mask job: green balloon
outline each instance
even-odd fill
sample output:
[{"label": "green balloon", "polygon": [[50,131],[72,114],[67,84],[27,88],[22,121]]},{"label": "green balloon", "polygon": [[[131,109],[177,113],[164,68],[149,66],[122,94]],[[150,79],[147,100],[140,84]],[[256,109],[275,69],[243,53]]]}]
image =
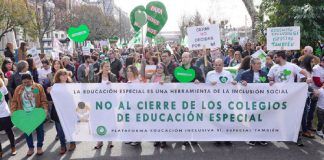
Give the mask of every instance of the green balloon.
[{"label": "green balloon", "polygon": [[[146,14],[144,13],[144,16],[142,12],[146,12],[145,11],[145,7],[141,5],[136,7],[131,11],[130,16],[130,18],[131,24],[133,28],[136,31],[134,32],[138,32],[141,28],[143,26],[146,24]],[[145,24],[144,22],[145,20]]]},{"label": "green balloon", "polygon": [[41,108],[36,108],[29,112],[27,112],[23,110],[18,110],[12,113],[11,120],[14,125],[23,132],[29,135],[40,125],[45,121],[46,115],[45,110]]},{"label": "green balloon", "polygon": [[147,22],[147,20],[146,13],[143,11],[138,10],[138,11],[135,12],[135,21],[134,25],[140,27],[140,28],[144,26]]},{"label": "green balloon", "polygon": [[146,36],[150,38],[154,38],[162,29],[166,23],[168,18],[168,14],[167,13],[166,8],[163,3],[162,3],[158,1],[153,1],[149,3],[148,3],[146,7],[147,21],[148,19],[147,26],[147,31]]}]

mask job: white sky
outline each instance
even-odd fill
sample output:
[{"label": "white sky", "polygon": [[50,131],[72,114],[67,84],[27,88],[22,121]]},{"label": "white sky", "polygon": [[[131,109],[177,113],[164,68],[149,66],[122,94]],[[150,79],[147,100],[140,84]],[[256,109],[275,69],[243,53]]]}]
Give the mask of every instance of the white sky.
[{"label": "white sky", "polygon": [[[190,15],[194,14],[197,9],[200,12],[205,21],[207,22],[208,18],[211,17],[215,20],[219,22],[219,21],[224,19],[228,19],[230,24],[235,27],[245,26],[245,15],[247,18],[247,25],[251,27],[251,20],[245,7],[241,0],[160,0],[166,7],[168,14],[168,20],[162,31],[179,31],[178,25],[180,21],[182,15],[187,14],[185,15]],[[115,0],[115,4],[123,10],[129,14],[133,8],[139,5],[143,5],[144,6],[152,0]],[[254,5],[259,5],[261,2],[261,0],[254,0]]]}]

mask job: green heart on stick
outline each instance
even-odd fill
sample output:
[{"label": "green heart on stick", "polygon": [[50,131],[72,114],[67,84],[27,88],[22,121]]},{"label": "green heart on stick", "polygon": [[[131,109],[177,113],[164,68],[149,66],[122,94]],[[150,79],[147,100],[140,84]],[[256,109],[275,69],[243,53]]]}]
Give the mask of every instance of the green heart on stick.
[{"label": "green heart on stick", "polygon": [[221,83],[226,83],[228,80],[228,78],[223,76],[220,76],[219,79]]},{"label": "green heart on stick", "polygon": [[183,67],[177,67],[174,71],[174,75],[177,80],[182,83],[192,82],[190,81],[194,80],[195,76],[195,71],[192,69],[185,70]]},{"label": "green heart on stick", "polygon": [[166,23],[168,18],[168,14],[167,13],[166,8],[163,3],[162,3],[158,1],[153,1],[149,3],[148,3],[146,7],[147,21],[148,19],[147,26],[147,31],[146,36],[150,38],[154,38],[162,29]]},{"label": "green heart on stick", "polygon": [[41,108],[36,108],[29,112],[27,112],[23,110],[18,110],[12,113],[11,120],[14,125],[23,132],[27,134],[28,136],[40,125],[45,121],[46,115],[45,110]]},{"label": "green heart on stick", "polygon": [[141,5],[136,7],[131,11],[130,15],[130,19],[131,23],[132,26],[136,33],[137,32],[142,28],[140,27],[142,27],[146,24],[147,20],[147,18],[145,12],[145,7]]},{"label": "green heart on stick", "polygon": [[68,30],[68,34],[69,38],[76,42],[84,42],[88,37],[90,32],[88,27],[84,24],[80,25],[80,26],[76,28],[74,27],[70,27]]}]

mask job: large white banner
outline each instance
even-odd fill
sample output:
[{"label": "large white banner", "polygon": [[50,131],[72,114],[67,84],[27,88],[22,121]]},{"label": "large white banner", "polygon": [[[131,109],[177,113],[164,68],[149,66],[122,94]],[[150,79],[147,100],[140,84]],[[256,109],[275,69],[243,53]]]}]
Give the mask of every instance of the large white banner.
[{"label": "large white banner", "polygon": [[210,48],[212,49],[221,47],[220,39],[219,26],[215,24],[211,24],[213,25],[202,26],[188,27],[187,30],[188,35],[189,49],[192,50],[196,50],[206,48]]},{"label": "large white banner", "polygon": [[270,50],[299,50],[300,48],[300,27],[298,26],[293,26],[291,27],[281,27],[267,28],[267,49]]},{"label": "large white banner", "polygon": [[160,85],[152,83],[146,84],[83,84],[77,83],[75,84],[55,84],[51,92],[53,100],[67,139],[71,141],[147,141],[296,141],[297,139],[306,98],[307,88],[306,83],[291,84],[285,83],[272,85],[266,84],[249,84],[245,87],[239,84],[235,86],[219,84],[213,86],[205,84],[179,84],[173,83]]}]

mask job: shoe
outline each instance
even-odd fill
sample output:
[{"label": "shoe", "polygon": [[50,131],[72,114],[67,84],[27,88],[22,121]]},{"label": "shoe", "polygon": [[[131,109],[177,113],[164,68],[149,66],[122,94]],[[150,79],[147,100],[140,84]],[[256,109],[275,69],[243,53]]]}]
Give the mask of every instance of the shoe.
[{"label": "shoe", "polygon": [[256,142],[254,141],[250,141],[249,140],[248,145],[253,146],[257,145],[256,144]]},{"label": "shoe", "polygon": [[324,135],[322,130],[318,131],[316,129],[316,133],[319,137],[324,138]]},{"label": "shoe", "polygon": [[303,142],[301,137],[298,137],[297,144],[296,142],[297,146],[302,147],[304,146]]},{"label": "shoe", "polygon": [[125,144],[131,144],[133,142],[125,142]]},{"label": "shoe", "polygon": [[167,146],[166,142],[162,142],[160,147],[163,148],[167,147]]},{"label": "shoe", "polygon": [[108,147],[109,148],[113,148],[115,146],[113,144],[109,144]]},{"label": "shoe", "polygon": [[62,155],[65,154],[67,150],[66,147],[61,147],[60,152],[58,152]]},{"label": "shoe", "polygon": [[199,143],[195,141],[192,141],[191,144],[193,145],[197,145]]},{"label": "shoe", "polygon": [[313,134],[309,131],[305,131],[307,132],[303,132],[302,135],[303,136],[309,138],[315,138],[314,134]]},{"label": "shoe", "polygon": [[136,146],[140,144],[140,142],[131,142],[130,145],[132,146]]},{"label": "shoe", "polygon": [[26,156],[29,157],[34,154],[34,149],[32,148],[33,149],[29,149]]},{"label": "shoe", "polygon": [[187,142],[183,142],[183,145],[187,146],[188,144],[189,146],[189,142],[185,141]]},{"label": "shoe", "polygon": [[70,143],[69,149],[68,150],[70,151],[74,151],[76,147],[76,144],[74,143]]},{"label": "shoe", "polygon": [[159,143],[161,142],[154,142],[153,146],[156,147],[161,144]]},{"label": "shoe", "polygon": [[103,142],[98,142],[96,146],[95,145],[94,149],[101,149],[103,145]]},{"label": "shoe", "polygon": [[11,150],[11,155],[13,156],[17,154],[16,148],[14,147],[12,147]]},{"label": "shoe", "polygon": [[55,141],[59,140],[58,134],[57,136],[56,134]]},{"label": "shoe", "polygon": [[42,155],[43,153],[43,151],[41,147],[37,147],[37,155]]},{"label": "shoe", "polygon": [[228,141],[225,141],[224,144],[230,146],[232,145],[232,142]]},{"label": "shoe", "polygon": [[260,145],[264,146],[268,145],[268,142],[264,141],[259,142],[260,144]]}]

